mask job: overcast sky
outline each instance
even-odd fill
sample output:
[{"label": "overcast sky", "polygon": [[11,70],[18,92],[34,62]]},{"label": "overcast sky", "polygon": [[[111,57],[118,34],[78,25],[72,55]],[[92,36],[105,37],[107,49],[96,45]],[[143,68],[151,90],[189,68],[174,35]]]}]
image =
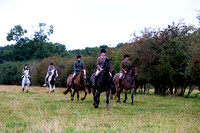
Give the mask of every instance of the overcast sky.
[{"label": "overcast sky", "polygon": [[198,26],[197,14],[196,10],[200,10],[200,0],[0,0],[0,46],[4,46],[10,43],[6,39],[7,34],[14,25],[20,24],[23,28],[28,30],[28,35],[31,35],[40,22],[45,24],[54,26],[54,33],[50,37],[50,41],[65,44],[67,49],[75,49],[98,46],[106,44],[107,45],[114,46],[121,42],[129,42],[131,33],[142,31],[145,27],[160,28],[164,28],[173,22],[178,23],[182,18],[186,24],[192,24]]}]

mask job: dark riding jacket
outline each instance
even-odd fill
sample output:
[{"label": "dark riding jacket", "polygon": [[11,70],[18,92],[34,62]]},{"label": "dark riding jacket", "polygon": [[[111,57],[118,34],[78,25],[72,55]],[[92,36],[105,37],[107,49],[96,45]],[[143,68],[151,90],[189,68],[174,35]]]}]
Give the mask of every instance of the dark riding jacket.
[{"label": "dark riding jacket", "polygon": [[131,62],[129,61],[125,61],[124,59],[121,63],[120,68],[120,73],[125,73],[126,70],[126,73],[128,69],[131,65]]},{"label": "dark riding jacket", "polygon": [[100,56],[99,58],[98,56],[97,63],[97,68],[99,71],[101,67],[102,68],[104,64],[106,59],[108,59],[108,57],[106,56],[102,57],[104,56]]},{"label": "dark riding jacket", "polygon": [[74,64],[74,73],[77,73],[81,71],[83,67],[84,66],[83,61],[75,61]]}]

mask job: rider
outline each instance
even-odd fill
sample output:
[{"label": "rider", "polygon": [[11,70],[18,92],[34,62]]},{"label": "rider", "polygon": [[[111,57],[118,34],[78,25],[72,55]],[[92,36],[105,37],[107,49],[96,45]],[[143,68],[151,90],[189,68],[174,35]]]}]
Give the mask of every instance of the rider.
[{"label": "rider", "polygon": [[82,60],[81,62],[81,55],[77,55],[77,61],[74,62],[74,73],[70,83],[70,86],[72,86],[75,76],[80,72],[84,65]]},{"label": "rider", "polygon": [[120,68],[120,72],[119,81],[118,88],[122,87],[121,86],[122,78],[124,75],[125,74],[126,74],[128,69],[131,65],[131,62],[129,60],[129,55],[125,54],[127,55],[124,55],[124,59],[121,63]]},{"label": "rider", "polygon": [[97,58],[97,72],[96,70],[95,78],[93,85],[94,87],[96,84],[96,82],[97,78],[96,78],[98,75],[103,69],[104,68],[102,68],[104,64],[106,59],[108,59],[108,57],[104,55],[106,55],[106,50],[105,49],[101,49],[100,54],[101,52],[101,56]]},{"label": "rider", "polygon": [[[22,70],[22,74],[23,74],[20,81],[21,83],[24,76],[24,71],[27,70],[29,71],[28,65],[26,64],[25,64]],[[29,76],[30,81],[31,83],[31,78]]]},{"label": "rider", "polygon": [[[57,68],[54,67],[54,66],[53,62],[51,62],[49,67],[48,68],[47,74],[45,78],[45,84],[42,86],[46,86],[47,84],[47,80],[49,76],[50,75],[52,70]],[[57,74],[56,77],[58,77]]]}]

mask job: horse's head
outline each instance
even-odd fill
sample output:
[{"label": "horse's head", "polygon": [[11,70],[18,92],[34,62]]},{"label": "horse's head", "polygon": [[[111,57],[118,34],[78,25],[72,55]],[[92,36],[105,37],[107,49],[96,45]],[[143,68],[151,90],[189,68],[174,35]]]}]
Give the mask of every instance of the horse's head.
[{"label": "horse's head", "polygon": [[137,77],[138,75],[138,71],[136,66],[134,65],[133,65],[128,68],[128,72],[126,73],[131,73],[132,75]]},{"label": "horse's head", "polygon": [[87,70],[87,65],[86,67],[82,67],[81,74],[81,79],[82,77],[85,81],[86,80]]},{"label": "horse's head", "polygon": [[29,70],[25,70],[24,73],[24,77],[27,78],[29,77]]},{"label": "horse's head", "polygon": [[113,77],[115,73],[114,67],[113,69],[113,65],[111,61],[112,61],[112,57],[111,59],[107,59],[107,57],[104,64],[104,68],[107,66],[109,70],[112,74]]}]

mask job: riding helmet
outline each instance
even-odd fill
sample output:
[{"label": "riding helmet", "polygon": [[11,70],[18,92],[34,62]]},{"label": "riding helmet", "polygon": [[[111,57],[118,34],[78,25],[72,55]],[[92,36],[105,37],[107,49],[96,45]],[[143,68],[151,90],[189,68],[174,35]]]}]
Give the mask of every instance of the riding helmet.
[{"label": "riding helmet", "polygon": [[100,53],[106,53],[106,50],[105,49],[101,49]]},{"label": "riding helmet", "polygon": [[81,55],[77,55],[77,59],[82,57],[81,56]]},{"label": "riding helmet", "polygon": [[26,63],[24,66],[28,66]]},{"label": "riding helmet", "polygon": [[53,65],[53,62],[51,62],[50,65]]},{"label": "riding helmet", "polygon": [[124,54],[124,59],[127,57],[131,57],[127,54],[125,56]]}]

